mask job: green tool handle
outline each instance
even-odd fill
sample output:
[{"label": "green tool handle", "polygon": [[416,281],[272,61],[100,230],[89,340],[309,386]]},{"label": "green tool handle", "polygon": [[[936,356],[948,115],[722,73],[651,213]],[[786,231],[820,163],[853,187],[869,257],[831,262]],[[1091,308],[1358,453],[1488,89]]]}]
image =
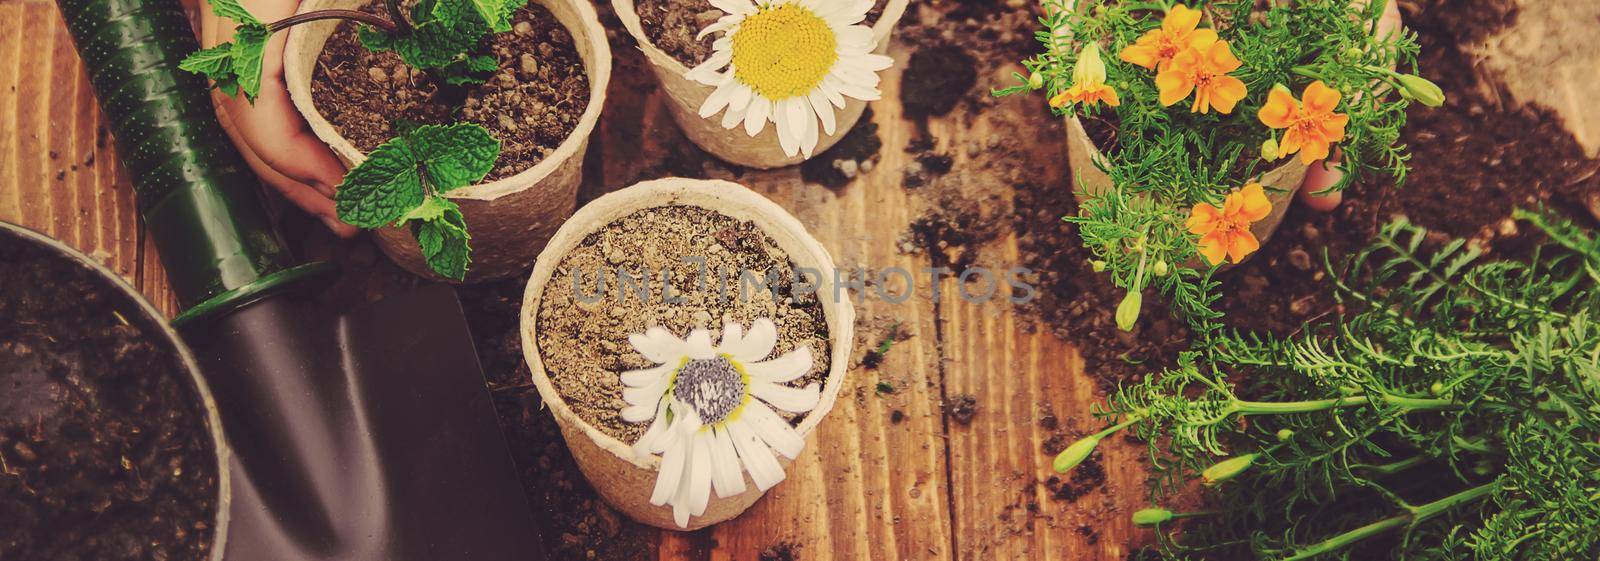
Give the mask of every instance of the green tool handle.
[{"label": "green tool handle", "polygon": [[200,47],[177,0],[57,0],[113,133],[120,161],[132,177],[137,204],[179,302],[186,310],[177,321],[188,322],[222,314],[329,270],[325,264],[295,266],[263,210],[259,183],[222,129],[213,112],[205,79],[179,68],[180,61]]}]

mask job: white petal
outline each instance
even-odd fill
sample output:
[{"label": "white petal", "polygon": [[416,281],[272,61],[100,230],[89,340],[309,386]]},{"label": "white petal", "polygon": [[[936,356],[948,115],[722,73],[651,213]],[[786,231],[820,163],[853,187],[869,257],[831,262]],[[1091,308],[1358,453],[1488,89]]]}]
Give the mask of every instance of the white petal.
[{"label": "white petal", "polygon": [[817,16],[827,20],[830,25],[841,26],[849,26],[864,21],[866,13],[870,10],[873,4],[869,2],[836,2],[815,12]]},{"label": "white petal", "polygon": [[[742,106],[735,108],[731,103],[729,109],[724,112],[723,118],[721,123],[724,129],[732,129],[742,121],[746,114],[746,107]],[[746,92],[749,88],[744,88]]]},{"label": "white petal", "polygon": [[713,439],[711,447],[712,461],[714,465],[713,478],[713,484],[718,497],[727,498],[743,493],[745,489],[745,484],[738,455],[728,430],[724,427],[713,430]]},{"label": "white petal", "polygon": [[752,99],[745,117],[744,126],[745,130],[749,136],[754,136],[760,133],[765,127],[769,115],[772,109],[772,102],[763,96],[757,95]]},{"label": "white petal", "polygon": [[862,67],[874,72],[884,70],[893,66],[894,60],[891,56],[876,54],[866,54],[852,57],[852,63],[857,66]]},{"label": "white petal", "polygon": [[725,351],[725,349],[737,347],[739,342],[743,339],[743,328],[737,321],[730,321],[725,323],[720,340],[715,350],[720,353]]},{"label": "white petal", "polygon": [[742,363],[746,372],[750,375],[753,381],[763,381],[777,383],[784,383],[800,377],[810,370],[814,362],[813,357],[808,345],[803,345],[788,353],[768,361],[760,362],[746,362]]},{"label": "white petal", "polygon": [[750,426],[762,440],[774,450],[791,459],[795,459],[804,448],[804,438],[787,422],[765,405],[756,402],[746,403],[742,418],[750,420]]},{"label": "white petal", "polygon": [[711,95],[707,97],[705,101],[699,109],[698,113],[701,118],[707,118],[724,109],[730,102],[738,86],[729,84],[724,84],[716,88]]},{"label": "white petal", "polygon": [[768,404],[779,409],[793,413],[804,413],[816,407],[820,400],[820,386],[815,383],[810,384],[803,388],[796,388],[768,382],[753,382],[750,388],[751,393]]},{"label": "white petal", "polygon": [[746,14],[755,12],[757,8],[748,0],[711,0],[710,4],[718,9],[731,14]]},{"label": "white petal", "polygon": [[747,364],[759,361],[767,357],[772,351],[777,341],[778,334],[777,329],[773,321],[767,318],[759,318],[752,323],[749,332],[744,334],[737,344],[733,345],[724,344],[718,349],[732,356],[734,360]]},{"label": "white petal", "polygon": [[675,522],[681,527],[687,527],[691,512],[689,497],[691,483],[691,479],[686,472],[685,476],[680,479],[678,487],[669,501],[673,508]]},{"label": "white petal", "polygon": [[633,387],[640,387],[655,383],[659,379],[666,376],[676,369],[679,361],[673,361],[646,369],[627,371],[620,375],[620,379],[624,386]]},{"label": "white petal", "polygon": [[714,438],[709,431],[698,431],[692,439],[692,453],[689,467],[689,481],[688,496],[690,513],[697,516],[704,514],[710,498],[712,482],[712,475],[715,468],[712,462],[711,450]]},{"label": "white petal", "polygon": [[657,403],[667,390],[670,382],[670,377],[662,376],[650,385],[639,387],[625,387],[622,392],[624,400],[631,405],[647,405],[652,406]]},{"label": "white petal", "polygon": [[792,157],[799,153],[799,139],[795,129],[801,125],[791,120],[788,110],[789,103],[781,101],[774,115],[777,121],[778,137],[781,147],[786,155]]},{"label": "white petal", "polygon": [[629,336],[629,341],[636,351],[651,361],[658,364],[676,363],[682,356],[683,342],[667,330],[661,327],[652,327],[643,334],[633,334]]},{"label": "white petal", "polygon": [[[643,403],[626,406],[622,409],[619,416],[626,422],[635,423],[643,422],[647,420],[651,420],[655,418],[655,413],[658,407],[648,403]],[[645,441],[642,436],[640,442]]]},{"label": "white petal", "polygon": [[852,25],[848,24],[842,27],[836,25],[834,29],[836,37],[836,41],[840,44],[869,45],[874,42],[874,36],[871,28],[861,25]]},{"label": "white petal", "polygon": [[874,101],[881,98],[881,92],[875,88],[863,86],[846,82],[841,80],[837,85],[839,92],[845,96],[865,101]]},{"label": "white petal", "polygon": [[823,81],[818,90],[824,93],[832,104],[837,108],[844,108],[846,103],[839,89],[840,80],[831,75],[825,75]]},{"label": "white petal", "polygon": [[800,148],[804,157],[808,159],[812,157],[819,140],[818,131],[818,123],[813,111],[809,109],[809,102],[803,102],[808,106],[805,112],[804,125],[802,130],[803,136],[800,141]]},{"label": "white petal", "polygon": [[878,75],[874,72],[844,64],[836,64],[829,73],[840,79],[843,85],[875,90],[880,82]]},{"label": "white petal", "polygon": [[692,331],[689,337],[685,342],[685,354],[691,358],[704,360],[714,358],[716,354],[712,345],[709,331],[705,329],[697,329]]},{"label": "white petal", "polygon": [[636,455],[642,458],[651,454],[651,450],[656,441],[668,434],[668,422],[666,418],[666,404],[663,400],[653,410],[653,420],[646,431],[633,446],[633,450]]},{"label": "white petal", "polygon": [[743,423],[734,422],[727,425],[731,438],[742,462],[759,490],[765,491],[783,480],[785,476],[783,469],[766,444],[756,435],[754,431]]},{"label": "white petal", "polygon": [[666,449],[650,500],[651,504],[659,506],[665,504],[679,488],[685,472],[685,465],[688,454],[686,443],[685,445],[671,446]]},{"label": "white petal", "polygon": [[[748,106],[754,93],[749,87],[739,82],[734,82],[731,87],[736,88],[729,103],[729,111],[737,110],[742,114]],[[728,125],[724,124],[724,128],[732,128]]]},{"label": "white petal", "polygon": [[795,96],[784,100],[784,111],[790,123],[790,130],[793,140],[798,141],[802,140],[804,136],[804,123],[812,118],[812,113],[809,109],[807,99],[802,96]]},{"label": "white petal", "polygon": [[827,135],[833,135],[837,129],[836,121],[833,109],[829,105],[826,95],[817,89],[813,89],[808,95],[811,108],[820,120],[823,132]]},{"label": "white petal", "polygon": [[724,16],[714,23],[701,30],[696,36],[696,41],[700,41],[705,37],[714,33],[725,31],[734,25],[740,18],[737,16]]}]

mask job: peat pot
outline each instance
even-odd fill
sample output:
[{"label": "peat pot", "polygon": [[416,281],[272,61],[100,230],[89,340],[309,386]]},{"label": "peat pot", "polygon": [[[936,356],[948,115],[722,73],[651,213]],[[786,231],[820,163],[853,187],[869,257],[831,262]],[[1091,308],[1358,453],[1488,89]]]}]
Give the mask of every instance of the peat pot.
[{"label": "peat pot", "polygon": [[19,559],[96,558],[122,557],[182,561],[221,561],[228,532],[230,496],[229,447],[224,439],[217,406],[192,355],[158,310],[109,268],[62,243],[21,227],[0,221],[0,316],[8,323],[0,333],[0,451],[5,467],[0,479],[0,550]]},{"label": "peat pot", "polygon": [[[802,154],[787,156],[779,144],[776,126],[768,126],[752,138],[741,127],[727,129],[721,126],[720,117],[702,118],[697,111],[715,89],[685,77],[690,68],[654,45],[644,31],[633,0],[611,0],[618,17],[644,53],[669,100],[666,104],[676,122],[690,140],[707,152],[727,162],[759,169],[769,169],[797,164],[805,159]],[[844,137],[861,117],[868,102],[846,97],[846,106],[836,112],[837,126],[834,134],[818,133],[820,137],[813,154],[821,154]],[[887,2],[884,10],[872,27],[877,44],[876,52],[881,54],[887,51],[893,29],[908,7],[909,0],[878,0]]]},{"label": "peat pot", "polygon": [[[584,0],[532,0],[548,9],[570,33],[585,67],[590,88],[589,101],[572,133],[550,154],[531,167],[512,176],[450,191],[447,196],[459,205],[472,237],[472,262],[466,277],[468,283],[507,277],[525,271],[553,233],[574,210],[585,151],[603,107],[612,64],[608,42],[592,5]],[[336,29],[340,20],[325,20],[291,27],[285,51],[285,77],[292,100],[313,131],[348,166],[359,165],[366,156],[339,133],[315,107],[311,91],[312,74],[325,43]],[[439,279],[428,267],[409,229],[388,227],[375,231],[378,246],[396,263],[418,275]],[[366,4],[365,0],[304,0],[298,8],[301,13],[322,9],[354,9]]]},{"label": "peat pot", "polygon": [[[743,238],[728,237],[720,230],[715,236],[731,246],[764,234],[793,266],[817,272],[815,300],[820,301],[821,317],[809,337],[828,343],[828,352],[813,355],[829,359],[825,367],[815,360],[811,367],[820,387],[820,400],[808,412],[797,414],[789,423],[807,442],[799,454],[809,454],[816,445],[815,429],[831,408],[845,382],[853,336],[854,310],[847,293],[834,298],[834,264],[830,255],[793,216],[772,201],[740,185],[724,181],[669,178],[644,182],[600,197],[579,210],[553,237],[537,260],[525,292],[520,319],[523,352],[544,405],[549,409],[580,469],[607,502],[635,520],[658,527],[679,530],[693,530],[738,516],[764,494],[744,471],[740,472],[746,483],[744,492],[720,499],[714,492],[703,514],[691,518],[686,528],[675,523],[672,507],[649,504],[662,460],[658,455],[637,455],[631,445],[589,423],[575,409],[593,402],[572,401],[557,388],[550,349],[541,349],[540,340],[541,326],[541,305],[548,296],[561,307],[584,305],[558,295],[566,290],[551,279],[570,272],[563,259],[598,245],[611,224],[642,211],[666,209],[698,212],[700,208],[730,219],[749,229]],[[602,348],[612,342],[574,339],[556,344]],[[801,299],[772,297],[788,306]],[[597,376],[618,376],[610,366]],[[779,463],[786,468],[791,461],[778,454]],[[664,258],[679,259],[679,255],[667,250]],[[653,251],[655,239],[645,245]],[[654,301],[638,307],[657,306]]]}]

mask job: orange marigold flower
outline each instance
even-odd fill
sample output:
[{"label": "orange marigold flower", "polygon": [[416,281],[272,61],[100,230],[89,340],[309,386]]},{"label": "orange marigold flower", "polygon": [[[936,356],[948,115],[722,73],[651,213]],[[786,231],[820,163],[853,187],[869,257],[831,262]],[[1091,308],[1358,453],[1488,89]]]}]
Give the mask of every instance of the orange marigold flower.
[{"label": "orange marigold flower", "polygon": [[1217,38],[1216,32],[1209,29],[1196,29],[1203,12],[1188,7],[1182,4],[1177,4],[1164,17],[1161,27],[1147,32],[1138,39],[1134,44],[1123,49],[1118,55],[1121,60],[1150,69],[1163,69],[1197,37]]},{"label": "orange marigold flower", "polygon": [[1213,106],[1219,113],[1228,114],[1248,93],[1245,85],[1240,79],[1227,75],[1242,66],[1241,61],[1232,53],[1228,43],[1213,34],[1209,36],[1197,36],[1190,42],[1190,47],[1178,53],[1166,67],[1159,71],[1155,81],[1159,91],[1160,103],[1164,106],[1170,106],[1194,93],[1194,100],[1191,110],[1197,113],[1207,113]]},{"label": "orange marigold flower", "polygon": [[1275,86],[1258,114],[1260,121],[1274,129],[1286,129],[1278,151],[1281,156],[1300,152],[1302,162],[1308,165],[1329,155],[1331,145],[1344,139],[1346,126],[1349,120],[1348,115],[1333,112],[1341,100],[1341,93],[1318,80],[1307,86],[1303,93],[1303,102],[1297,99],[1285,88]]},{"label": "orange marigold flower", "polygon": [[1265,218],[1271,213],[1272,203],[1267,198],[1261,185],[1257,183],[1250,183],[1239,190],[1227,195],[1221,210],[1205,202],[1195,205],[1186,223],[1190,232],[1200,236],[1199,251],[1211,265],[1217,265],[1230,257],[1236,264],[1259,248],[1259,242],[1250,229],[1252,224]]},{"label": "orange marigold flower", "polygon": [[1073,102],[1083,102],[1091,105],[1103,102],[1112,107],[1119,106],[1119,98],[1114,89],[1105,84],[1106,70],[1097,45],[1089,42],[1080,52],[1073,74],[1074,84],[1068,89],[1061,92],[1050,100],[1052,107],[1060,107]]}]

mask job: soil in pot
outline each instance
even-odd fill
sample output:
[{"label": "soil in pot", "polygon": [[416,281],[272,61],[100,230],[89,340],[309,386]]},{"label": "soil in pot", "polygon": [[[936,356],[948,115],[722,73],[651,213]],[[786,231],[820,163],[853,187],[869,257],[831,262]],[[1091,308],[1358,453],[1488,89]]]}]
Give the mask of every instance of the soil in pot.
[{"label": "soil in pot", "polygon": [[[556,148],[572,133],[588,104],[590,83],[570,32],[543,6],[532,2],[513,13],[513,31],[491,35],[488,45],[500,68],[486,83],[464,87],[465,100],[459,109],[448,88],[443,91],[427,73],[410,68],[393,52],[371,52],[360,44],[357,25],[342,21],[324,46],[313,74],[311,89],[315,107],[342,136],[366,153],[395,136],[394,124],[400,120],[433,125],[456,121],[480,124],[502,142],[502,153],[486,180],[503,179],[534,166]],[[361,10],[385,16],[380,3],[369,4]]]},{"label": "soil in pot", "polygon": [[[699,207],[667,206],[639,210],[597,230],[564,257],[545,288],[537,324],[536,343],[554,388],[578,416],[605,434],[631,444],[648,428],[647,423],[628,423],[619,417],[624,404],[620,373],[655,366],[628,343],[628,336],[658,325],[683,338],[699,327],[719,331],[726,322],[737,322],[746,328],[758,318],[769,318],[778,325],[779,335],[772,357],[809,344],[814,363],[809,373],[787,384],[796,387],[822,382],[829,371],[830,339],[822,304],[817,295],[794,292],[791,273],[797,265],[757,225]],[[641,301],[633,290],[619,287],[615,273],[621,268],[647,288],[648,299]],[[764,272],[774,273],[770,291],[746,284],[741,295],[740,271],[749,271],[752,279],[765,279]],[[608,291],[598,300],[585,296],[595,293],[596,275],[605,271]],[[673,303],[663,302],[663,277],[670,283]],[[583,282],[585,299],[574,291],[574,274]]]},{"label": "soil in pot", "polygon": [[[709,35],[698,41],[695,37],[702,29],[718,20],[724,13],[711,5],[708,0],[638,0],[634,6],[644,32],[653,45],[691,69],[710,56],[716,35]],[[878,0],[867,14],[863,24],[869,26],[874,25],[887,5],[887,0]]]},{"label": "soil in pot", "polygon": [[220,485],[216,452],[200,395],[174,348],[134,302],[88,268],[6,233],[0,235],[0,327],[0,522],[0,558],[22,560],[147,560],[198,561],[210,558]]}]

